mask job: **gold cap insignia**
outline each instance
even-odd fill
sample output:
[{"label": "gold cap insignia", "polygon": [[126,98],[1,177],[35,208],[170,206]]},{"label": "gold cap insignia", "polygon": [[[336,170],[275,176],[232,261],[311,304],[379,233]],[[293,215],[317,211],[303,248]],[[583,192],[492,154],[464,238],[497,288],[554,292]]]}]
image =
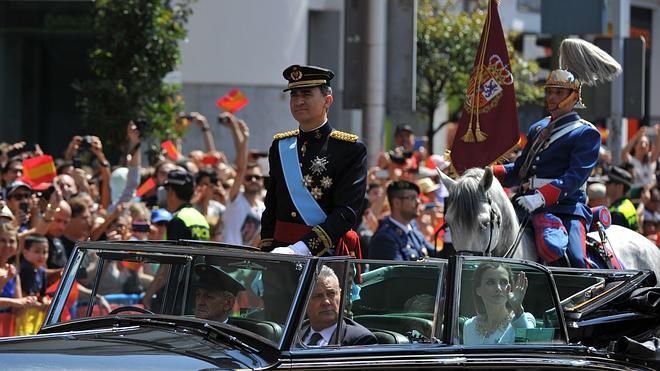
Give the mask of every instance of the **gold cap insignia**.
[{"label": "gold cap insignia", "polygon": [[300,80],[303,76],[303,72],[296,68],[294,68],[290,75],[291,80],[296,81]]}]

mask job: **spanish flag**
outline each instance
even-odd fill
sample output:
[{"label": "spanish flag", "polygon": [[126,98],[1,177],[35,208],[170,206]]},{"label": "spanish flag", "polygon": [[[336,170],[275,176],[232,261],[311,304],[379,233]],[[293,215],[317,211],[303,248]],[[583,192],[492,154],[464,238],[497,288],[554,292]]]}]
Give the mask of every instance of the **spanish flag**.
[{"label": "spanish flag", "polygon": [[250,102],[247,98],[239,89],[235,88],[228,93],[224,96],[218,99],[216,102],[217,107],[227,112],[234,113],[240,110],[246,106]]},{"label": "spanish flag", "polygon": [[472,167],[483,167],[498,162],[514,149],[520,138],[514,83],[505,39],[498,11],[498,0],[489,0],[489,7],[473,68],[466,92],[465,102],[456,135],[451,147],[450,158],[452,170],[459,174]]},{"label": "spanish flag", "polygon": [[24,179],[28,182],[33,185],[44,183],[52,182],[53,178],[57,175],[55,165],[52,156],[48,155],[43,155],[23,160]]},{"label": "spanish flag", "polygon": [[168,140],[161,143],[161,148],[165,150],[167,152],[168,156],[171,160],[176,161],[178,160],[179,156],[177,149],[173,142],[169,140]]}]

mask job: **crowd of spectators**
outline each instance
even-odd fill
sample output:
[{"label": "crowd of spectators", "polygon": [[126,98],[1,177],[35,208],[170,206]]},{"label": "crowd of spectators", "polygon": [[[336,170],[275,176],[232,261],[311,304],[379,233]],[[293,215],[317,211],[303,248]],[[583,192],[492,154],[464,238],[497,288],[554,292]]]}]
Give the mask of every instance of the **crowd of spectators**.
[{"label": "crowd of spectators", "polygon": [[[44,313],[49,303],[49,289],[55,286],[77,240],[166,240],[166,225],[172,218],[172,210],[168,210],[164,185],[170,171],[183,170],[196,179],[191,203],[206,219],[210,228],[209,240],[258,247],[268,170],[258,165],[263,152],[249,150],[250,131],[247,124],[232,114],[221,114],[218,121],[229,129],[234,141],[236,157],[232,162],[216,148],[207,119],[197,112],[186,117],[201,130],[206,148],[170,158],[164,150],[157,162],[144,167],[140,133],[133,121],[126,127],[127,151],[118,164],[111,164],[105,154],[102,139],[95,136],[74,136],[62,157],[56,159],[57,176],[50,182],[35,184],[23,177],[23,160],[43,153],[38,146],[28,150],[23,143],[0,145],[0,184],[2,188],[0,208],[0,314],[36,310]],[[369,240],[393,212],[388,190],[392,183],[404,180],[416,185],[415,212],[409,215],[407,227],[418,231],[425,241],[421,256],[442,256],[451,245],[450,230],[443,228],[443,210],[447,189],[440,183],[435,168],[446,171],[450,165],[442,155],[427,153],[424,141],[416,138],[410,126],[402,125],[396,129],[393,150],[380,153],[376,167],[369,168],[367,193],[357,229],[365,258],[383,256]],[[660,231],[660,192],[657,187],[656,177],[660,140],[656,128],[641,127],[621,152],[621,170],[631,178],[608,176],[613,170],[611,154],[603,146],[600,161],[588,183],[589,205],[610,207],[624,196],[634,204],[638,223],[634,228],[655,242]],[[115,284],[100,288],[99,295],[124,292],[136,280],[147,287],[155,274],[144,266],[133,272],[130,267],[108,265],[105,269],[116,280]],[[89,295],[82,277],[79,287],[81,295]],[[136,197],[136,190],[152,183],[151,187]],[[0,337],[11,331],[0,323]],[[614,194],[615,184],[624,184],[620,193]],[[89,262],[88,271],[95,269],[94,262]]]}]

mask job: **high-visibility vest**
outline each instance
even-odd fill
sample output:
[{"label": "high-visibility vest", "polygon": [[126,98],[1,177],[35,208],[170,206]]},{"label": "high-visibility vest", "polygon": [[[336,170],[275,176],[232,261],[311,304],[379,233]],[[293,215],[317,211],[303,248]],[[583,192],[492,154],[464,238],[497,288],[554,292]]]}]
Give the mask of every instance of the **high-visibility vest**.
[{"label": "high-visibility vest", "polygon": [[637,211],[633,203],[628,199],[623,199],[616,203],[608,209],[612,212],[617,212],[623,215],[628,225],[626,227],[635,231],[639,229],[638,219],[637,215]]},{"label": "high-visibility vest", "polygon": [[198,240],[210,240],[210,228],[208,223],[205,217],[198,211],[194,208],[189,206],[180,209],[173,217],[178,218],[183,221],[187,228],[189,228],[191,232],[192,238]]}]

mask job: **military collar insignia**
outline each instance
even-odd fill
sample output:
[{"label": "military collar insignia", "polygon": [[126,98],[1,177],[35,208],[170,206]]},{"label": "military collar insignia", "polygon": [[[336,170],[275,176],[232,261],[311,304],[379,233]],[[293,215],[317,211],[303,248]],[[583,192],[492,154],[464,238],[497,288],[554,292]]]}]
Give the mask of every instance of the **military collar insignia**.
[{"label": "military collar insignia", "polygon": [[320,130],[318,129],[316,130],[315,131],[314,137],[317,139],[320,139],[322,136],[322,134]]},{"label": "military collar insignia", "polygon": [[312,159],[312,164],[310,168],[311,172],[317,175],[319,175],[323,174],[326,170],[326,166],[329,162],[325,156],[321,157],[317,156],[313,161]]}]

